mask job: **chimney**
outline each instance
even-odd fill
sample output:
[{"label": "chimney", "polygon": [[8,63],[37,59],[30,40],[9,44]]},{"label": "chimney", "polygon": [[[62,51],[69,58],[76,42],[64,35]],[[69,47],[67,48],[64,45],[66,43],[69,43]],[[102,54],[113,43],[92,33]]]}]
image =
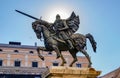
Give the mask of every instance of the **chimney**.
[{"label": "chimney", "polygon": [[12,45],[21,45],[21,42],[16,42],[10,41],[9,44]]}]

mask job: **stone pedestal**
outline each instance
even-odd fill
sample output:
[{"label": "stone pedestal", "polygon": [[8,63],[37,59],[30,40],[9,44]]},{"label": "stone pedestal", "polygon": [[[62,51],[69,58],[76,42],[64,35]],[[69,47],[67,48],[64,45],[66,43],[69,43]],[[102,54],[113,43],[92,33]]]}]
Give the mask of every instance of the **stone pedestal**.
[{"label": "stone pedestal", "polygon": [[97,71],[93,68],[83,68],[71,67],[67,67],[57,66],[55,67],[55,66],[50,69],[50,74],[45,78],[97,78],[98,75],[100,75],[101,71]]}]

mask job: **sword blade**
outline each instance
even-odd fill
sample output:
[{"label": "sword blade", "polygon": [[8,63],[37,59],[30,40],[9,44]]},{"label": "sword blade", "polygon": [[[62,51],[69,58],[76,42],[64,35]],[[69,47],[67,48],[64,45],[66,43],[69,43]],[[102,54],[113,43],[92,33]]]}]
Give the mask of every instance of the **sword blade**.
[{"label": "sword blade", "polygon": [[39,19],[30,15],[25,13],[18,10],[14,10],[17,12],[24,15],[36,20],[40,20]]}]

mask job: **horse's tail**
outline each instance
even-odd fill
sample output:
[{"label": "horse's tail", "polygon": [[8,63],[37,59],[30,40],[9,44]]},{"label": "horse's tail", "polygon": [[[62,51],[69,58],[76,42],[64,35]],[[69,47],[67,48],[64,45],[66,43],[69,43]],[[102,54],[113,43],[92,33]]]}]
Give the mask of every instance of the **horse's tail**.
[{"label": "horse's tail", "polygon": [[92,46],[94,52],[96,52],[96,48],[98,48],[96,46],[97,44],[93,37],[89,32],[87,35],[86,33],[86,38],[88,38]]}]

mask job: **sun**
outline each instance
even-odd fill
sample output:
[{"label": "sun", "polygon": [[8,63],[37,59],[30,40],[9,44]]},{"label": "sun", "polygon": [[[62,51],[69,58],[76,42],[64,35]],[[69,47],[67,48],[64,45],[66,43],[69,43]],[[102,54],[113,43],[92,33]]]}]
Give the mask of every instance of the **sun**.
[{"label": "sun", "polygon": [[66,6],[57,6],[59,5],[50,7],[47,9],[46,10],[44,13],[44,20],[45,20],[52,23],[54,22],[57,14],[59,14],[61,17],[61,19],[65,19],[69,17],[72,11],[70,7]]}]

